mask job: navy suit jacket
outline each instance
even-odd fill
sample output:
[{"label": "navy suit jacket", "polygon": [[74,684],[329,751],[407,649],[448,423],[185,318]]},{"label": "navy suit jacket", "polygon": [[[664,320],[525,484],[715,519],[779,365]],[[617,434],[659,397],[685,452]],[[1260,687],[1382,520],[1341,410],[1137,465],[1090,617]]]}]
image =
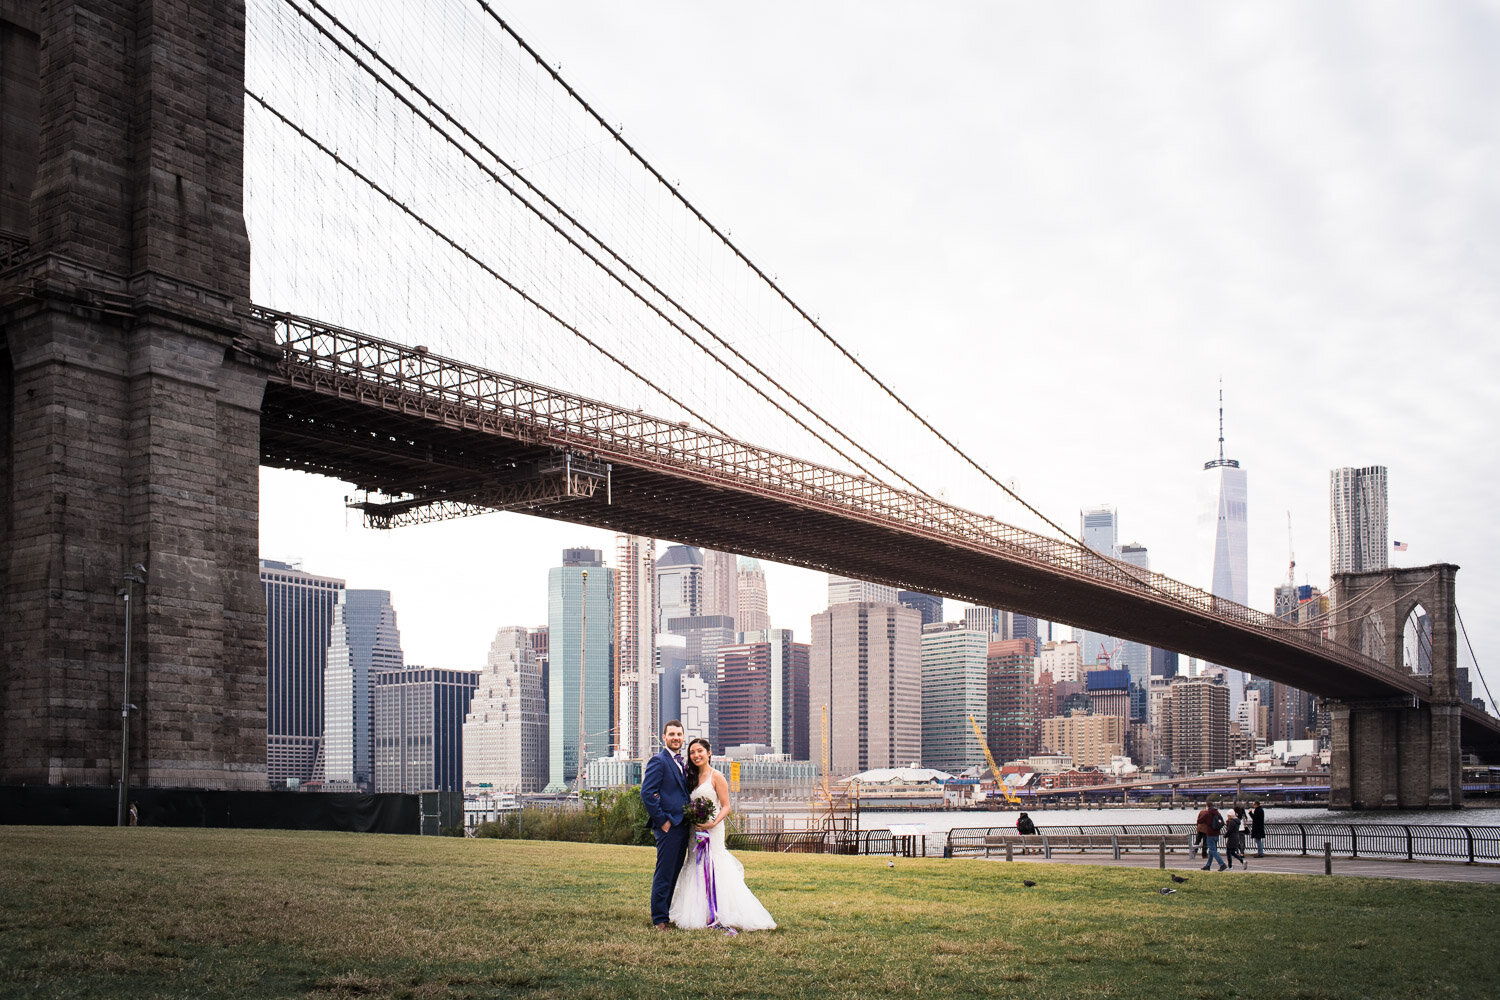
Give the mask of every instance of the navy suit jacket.
[{"label": "navy suit jacket", "polygon": [[674,827],[683,825],[683,811],[689,795],[684,774],[677,764],[671,752],[664,748],[647,761],[640,793],[643,802],[650,816],[653,830],[659,831],[664,823],[670,820]]}]

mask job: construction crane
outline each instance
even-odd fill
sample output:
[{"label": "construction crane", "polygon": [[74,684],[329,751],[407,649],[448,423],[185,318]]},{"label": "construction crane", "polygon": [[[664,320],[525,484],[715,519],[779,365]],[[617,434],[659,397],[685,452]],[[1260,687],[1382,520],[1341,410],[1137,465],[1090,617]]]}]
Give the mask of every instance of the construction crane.
[{"label": "construction crane", "polygon": [[1001,795],[1009,802],[1016,805],[1021,805],[1021,800],[1006,784],[1001,777],[999,768],[989,748],[986,740],[974,717],[970,715],[968,719],[983,752],[985,759],[995,778],[997,787]]}]

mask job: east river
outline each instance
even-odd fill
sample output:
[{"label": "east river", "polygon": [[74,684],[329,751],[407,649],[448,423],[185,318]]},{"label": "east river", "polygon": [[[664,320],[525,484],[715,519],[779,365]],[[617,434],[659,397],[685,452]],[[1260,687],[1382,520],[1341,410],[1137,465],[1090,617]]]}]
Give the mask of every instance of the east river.
[{"label": "east river", "polygon": [[[1500,826],[1500,809],[1491,806],[1444,811],[1390,811],[1368,812],[1336,811],[1321,807],[1294,808],[1265,805],[1267,823],[1407,824],[1421,825]],[[1032,818],[1039,828],[1066,826],[1086,826],[1168,824],[1180,825],[1194,823],[1200,806],[1170,808],[1048,809],[1031,812]],[[929,834],[944,834],[952,828],[1000,827],[1014,829],[1019,810],[938,812],[889,810],[861,810],[859,826],[866,830],[889,828],[893,824],[920,826]]]},{"label": "east river", "polygon": [[[1414,825],[1500,826],[1500,809],[1491,805],[1444,811],[1394,811],[1364,812],[1336,811],[1321,807],[1291,807],[1273,803],[1265,805],[1267,823],[1409,824]],[[944,836],[949,829],[995,827],[1013,830],[1020,810],[964,811],[887,810],[861,809],[858,823],[861,830],[888,829],[894,825],[916,827],[929,836]],[[1165,824],[1181,825],[1194,823],[1200,806],[1146,807],[1087,809],[1050,809],[1031,811],[1032,819],[1039,828]],[[818,824],[806,806],[773,809],[788,830]],[[749,830],[766,829],[757,803],[745,803]],[[1243,800],[1248,809],[1250,799]]]}]

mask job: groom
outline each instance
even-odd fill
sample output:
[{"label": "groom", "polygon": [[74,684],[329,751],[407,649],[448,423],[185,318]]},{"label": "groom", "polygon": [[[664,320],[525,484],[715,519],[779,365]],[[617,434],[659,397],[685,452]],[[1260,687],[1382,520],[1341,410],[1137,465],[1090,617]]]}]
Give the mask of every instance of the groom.
[{"label": "groom", "polygon": [[684,770],[685,764],[681,752],[685,731],[678,719],[665,723],[662,734],[663,749],[649,759],[645,769],[640,795],[649,815],[656,843],[657,858],[650,900],[652,922],[657,930],[666,930],[673,890],[689,844],[688,829],[683,820],[683,811],[689,797]]}]

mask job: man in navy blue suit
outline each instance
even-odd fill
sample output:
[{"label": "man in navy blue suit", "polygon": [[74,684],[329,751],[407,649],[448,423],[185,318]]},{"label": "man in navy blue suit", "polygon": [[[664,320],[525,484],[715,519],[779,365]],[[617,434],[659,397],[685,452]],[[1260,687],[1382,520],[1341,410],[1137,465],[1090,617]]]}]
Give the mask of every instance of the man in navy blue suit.
[{"label": "man in navy blue suit", "polygon": [[681,752],[684,739],[684,730],[679,720],[671,720],[664,725],[662,735],[663,749],[651,757],[646,766],[640,794],[650,817],[656,844],[657,858],[650,900],[652,922],[658,931],[667,929],[672,895],[689,843],[689,829],[684,822],[683,811],[689,797],[684,770],[685,764]]}]

